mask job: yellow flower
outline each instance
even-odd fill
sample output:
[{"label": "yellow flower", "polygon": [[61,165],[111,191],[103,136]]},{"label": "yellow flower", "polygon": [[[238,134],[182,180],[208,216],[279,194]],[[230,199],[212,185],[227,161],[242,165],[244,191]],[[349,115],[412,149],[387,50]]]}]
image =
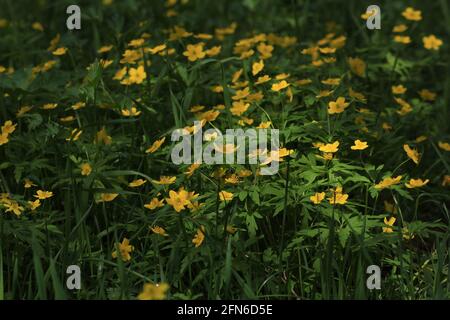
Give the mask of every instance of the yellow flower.
[{"label": "yellow flower", "polygon": [[315,204],[319,204],[324,200],[325,196],[325,192],[319,192],[321,193],[316,193],[312,196],[310,196],[310,200]]},{"label": "yellow flower", "polygon": [[39,190],[37,190],[36,195],[35,193],[34,197],[39,199],[42,200],[49,198],[53,196],[53,192],[49,191]]},{"label": "yellow flower", "polygon": [[21,206],[15,201],[9,201],[3,204],[4,205],[6,209],[5,212],[13,212],[16,216],[20,216],[21,214],[24,210],[25,209]]},{"label": "yellow flower", "polygon": [[200,247],[204,240],[205,236],[204,231],[205,233],[205,229],[204,226],[201,226],[201,228],[197,229],[197,232],[192,241],[193,245],[194,243],[196,248]]},{"label": "yellow flower", "polygon": [[257,81],[254,83],[257,85],[262,84],[271,80],[271,77],[267,75],[262,76],[258,77]]},{"label": "yellow flower", "polygon": [[83,163],[81,166],[81,175],[85,176],[89,176],[91,174],[92,170],[92,168],[89,163]]},{"label": "yellow flower", "polygon": [[131,109],[126,108],[122,109],[121,110],[121,114],[126,117],[130,117],[137,116],[141,114],[141,111],[138,111],[136,107],[132,106]]},{"label": "yellow flower", "polygon": [[393,86],[391,87],[393,95],[394,94],[404,94],[407,90],[404,86],[400,84],[400,85]]},{"label": "yellow flower", "polygon": [[166,297],[166,293],[169,288],[169,285],[165,283],[158,284],[146,283],[144,286],[143,291],[139,294],[137,298],[140,300],[164,300]]},{"label": "yellow flower", "polygon": [[450,175],[445,175],[443,178],[442,185],[443,187],[450,186]]},{"label": "yellow flower", "polygon": [[272,45],[267,45],[264,43],[260,43],[257,47],[257,49],[260,54],[261,59],[265,60],[266,59],[270,58],[272,56],[272,52],[274,48]]},{"label": "yellow flower", "polygon": [[360,77],[364,77],[365,76],[366,64],[362,59],[356,57],[356,58],[349,57],[348,60],[348,62],[350,66],[350,70],[355,74]]},{"label": "yellow flower", "polygon": [[161,44],[147,50],[152,54],[156,54],[165,50],[166,49],[166,45],[165,44]]},{"label": "yellow flower", "polygon": [[189,193],[183,189],[181,189],[177,192],[172,190],[169,191],[169,198],[166,198],[166,202],[174,208],[176,212],[179,212],[185,209],[185,206],[187,206],[190,204],[189,197]]},{"label": "yellow flower", "polygon": [[163,207],[164,205],[164,199],[160,200],[159,199],[155,197],[156,198],[152,198],[152,199],[149,203],[144,205],[144,207],[150,210],[153,210],[159,207]]},{"label": "yellow flower", "polygon": [[153,180],[152,179],[153,183],[161,185],[169,185],[174,183],[176,179],[176,177],[174,176],[161,176],[159,180]]},{"label": "yellow flower", "polygon": [[2,133],[0,135],[0,146],[9,142],[8,134]]},{"label": "yellow flower", "polygon": [[203,59],[204,58],[206,54],[203,50],[203,44],[200,43],[195,45],[189,44],[187,46],[187,50],[183,52],[183,55],[187,57],[189,61],[193,62],[199,59]]},{"label": "yellow flower", "polygon": [[252,73],[254,77],[256,75],[263,70],[264,66],[264,62],[265,61],[261,60],[258,62],[254,62],[252,66]]},{"label": "yellow flower", "polygon": [[225,179],[225,183],[232,184],[237,184],[241,181],[239,181],[239,176],[235,174],[232,174],[226,178]]},{"label": "yellow flower", "polygon": [[233,96],[232,97],[233,100],[241,100],[247,97],[250,93],[250,91],[249,87],[247,87],[242,90],[237,90],[235,95]]},{"label": "yellow flower", "polygon": [[37,209],[41,204],[40,200],[38,199],[34,200],[36,201],[28,201],[28,205],[31,211],[33,211]]},{"label": "yellow flower", "polygon": [[144,66],[140,66],[137,68],[130,68],[129,72],[128,70],[129,78],[129,82],[131,83],[140,84],[146,79],[147,75],[145,71]]},{"label": "yellow flower", "polygon": [[409,28],[404,24],[401,24],[394,26],[392,32],[397,33],[401,33],[407,30]]},{"label": "yellow flower", "polygon": [[205,52],[207,56],[212,57],[218,55],[221,51],[221,46],[215,46],[205,51]]},{"label": "yellow flower", "polygon": [[420,155],[416,149],[412,149],[408,144],[404,144],[403,147],[403,148],[407,155],[415,164],[419,164],[420,156]]},{"label": "yellow flower", "polygon": [[105,128],[103,127],[101,130],[96,133],[96,136],[94,141],[95,143],[99,143],[101,142],[107,145],[111,144],[112,140],[112,137],[108,135]]},{"label": "yellow flower", "polygon": [[42,109],[47,110],[55,109],[58,105],[57,103],[49,103],[44,105],[43,104]]},{"label": "yellow flower", "polygon": [[108,52],[114,47],[111,45],[107,45],[109,46],[103,46],[99,49],[97,51],[99,54]]},{"label": "yellow flower", "polygon": [[191,164],[188,168],[186,172],[183,173],[186,174],[187,177],[191,177],[195,171],[196,170],[200,167],[200,164],[196,163],[192,163],[194,164]]},{"label": "yellow flower", "polygon": [[277,83],[274,83],[271,88],[272,91],[278,92],[283,89],[289,86],[290,84],[284,80],[281,81]]},{"label": "yellow flower", "polygon": [[35,31],[40,31],[40,32],[44,31],[44,28],[40,22],[34,22],[32,25],[32,29],[37,30]]},{"label": "yellow flower", "polygon": [[109,202],[114,200],[118,195],[117,193],[102,193],[100,196],[100,200],[97,202]]},{"label": "yellow flower", "polygon": [[144,44],[145,40],[146,39],[140,38],[139,39],[135,39],[131,40],[128,44],[128,46],[136,48],[140,47]]},{"label": "yellow flower", "polygon": [[250,104],[242,101],[236,101],[234,102],[233,103],[231,109],[230,107],[230,111],[233,115],[237,116],[240,116],[249,108]]},{"label": "yellow flower", "polygon": [[394,36],[394,41],[398,43],[405,44],[409,44],[411,42],[411,38],[409,36],[405,36],[398,35]]},{"label": "yellow flower", "polygon": [[428,139],[428,137],[423,135],[419,136],[415,139],[416,144],[417,143],[420,143]]},{"label": "yellow flower", "polygon": [[146,183],[147,181],[143,179],[138,179],[134,180],[127,185],[130,187],[138,187]]},{"label": "yellow flower", "polygon": [[393,231],[392,227],[396,221],[396,218],[394,217],[389,218],[389,221],[385,216],[384,218],[384,224],[388,226],[389,227],[383,227],[382,229],[384,233],[392,233]]},{"label": "yellow flower", "polygon": [[424,181],[421,179],[410,179],[409,183],[405,183],[406,187],[409,188],[416,188],[421,187],[425,185],[429,182],[429,179],[427,179]]},{"label": "yellow flower", "polygon": [[427,89],[422,89],[419,93],[420,97],[425,101],[434,101],[436,98],[437,94]]},{"label": "yellow flower", "polygon": [[323,80],[320,82],[326,85],[331,85],[335,86],[340,84],[341,80],[340,78],[330,78]]},{"label": "yellow flower", "polygon": [[167,234],[165,229],[159,226],[153,226],[155,227],[151,227],[150,229],[153,233],[163,236],[168,236],[168,234]]},{"label": "yellow flower", "polygon": [[78,110],[85,107],[86,105],[86,103],[82,102],[78,102],[76,103],[70,107],[74,110]]},{"label": "yellow flower", "polygon": [[233,198],[233,193],[222,190],[221,192],[220,190],[219,197],[220,201],[231,201]]},{"label": "yellow flower", "polygon": [[61,47],[57,49],[52,52],[53,55],[57,56],[61,56],[66,54],[67,50],[67,48],[63,47]]},{"label": "yellow flower", "polygon": [[4,123],[5,124],[1,127],[1,131],[3,135],[4,134],[8,135],[14,132],[17,125],[18,124],[13,124],[13,122],[9,120]]},{"label": "yellow flower", "polygon": [[348,195],[349,194],[346,194],[342,193],[342,187],[338,186],[333,192],[332,196],[328,198],[329,203],[332,204],[338,204],[342,205],[346,203],[347,203]]},{"label": "yellow flower", "polygon": [[358,139],[354,141],[354,144],[355,145],[351,146],[351,150],[363,150],[367,148],[368,146],[367,142],[362,141]]},{"label": "yellow flower", "polygon": [[337,48],[325,47],[323,48],[319,48],[319,51],[323,54],[330,54],[335,53],[336,49]]},{"label": "yellow flower", "polygon": [[439,141],[438,144],[439,148],[440,148],[445,151],[450,151],[450,143],[446,142]]},{"label": "yellow flower", "polygon": [[27,189],[33,187],[31,186],[36,186],[30,179],[26,178],[25,180],[24,178],[24,188],[26,188]]},{"label": "yellow flower", "polygon": [[76,128],[72,130],[68,138],[66,138],[66,141],[77,141],[82,133],[83,131],[79,129]]},{"label": "yellow flower", "polygon": [[381,182],[375,185],[375,188],[378,189],[382,189],[387,188],[393,185],[400,183],[402,177],[401,175],[394,178],[390,177],[388,177],[384,178]]},{"label": "yellow flower", "polygon": [[443,41],[433,35],[428,35],[430,36],[423,37],[422,40],[425,48],[429,50],[439,50],[439,48],[443,43]]},{"label": "yellow flower", "polygon": [[272,123],[271,121],[265,121],[267,122],[262,122],[256,127],[259,129],[265,129],[269,128]]},{"label": "yellow flower", "polygon": [[[131,260],[131,256],[130,254],[134,249],[135,248],[131,245],[130,244],[129,239],[125,238],[124,238],[122,242],[122,243],[117,244],[120,255],[123,261],[126,262]],[[118,256],[118,251],[116,250],[112,253],[112,257],[115,258],[119,257]]]},{"label": "yellow flower", "polygon": [[338,151],[339,143],[340,145],[339,141],[335,141],[335,142],[323,145],[319,147],[319,150],[323,152],[330,153],[334,153]]},{"label": "yellow flower", "polygon": [[115,74],[113,78],[113,80],[119,80],[119,81],[123,79],[127,73],[127,67],[122,67],[124,68],[119,69]]},{"label": "yellow flower", "polygon": [[406,19],[412,21],[418,21],[422,20],[421,11],[419,10],[413,10],[415,9],[411,7],[407,7],[402,13],[402,16]]},{"label": "yellow flower", "polygon": [[330,101],[328,105],[328,113],[331,114],[336,114],[344,112],[345,110],[349,105],[349,103],[344,102],[346,101],[344,97],[338,97],[336,101]]}]

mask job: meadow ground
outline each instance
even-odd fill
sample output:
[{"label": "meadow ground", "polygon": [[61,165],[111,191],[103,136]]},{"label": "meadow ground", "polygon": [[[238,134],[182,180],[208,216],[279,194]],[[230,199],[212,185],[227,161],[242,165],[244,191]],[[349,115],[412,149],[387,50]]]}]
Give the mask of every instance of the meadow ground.
[{"label": "meadow ground", "polygon": [[[447,0],[423,1],[378,1],[381,12],[366,13],[370,1],[282,0],[183,0],[151,1],[129,0],[77,1],[81,12],[81,30],[68,30],[66,8],[75,1],[4,0],[0,1],[0,299],[450,299],[449,209],[450,199],[450,4]],[[246,154],[244,163],[174,163],[172,133],[181,132],[185,138],[200,135],[200,147],[218,157],[235,155],[243,149],[234,142],[223,144],[219,135],[229,129],[254,130],[272,137],[279,133],[279,145],[269,148],[259,147]],[[381,269],[380,290],[367,288],[367,268],[373,264]],[[79,266],[81,289],[67,287],[68,266]],[[369,29],[366,24],[375,20],[381,13],[381,29]],[[274,174],[263,174],[272,165],[278,166]]]}]

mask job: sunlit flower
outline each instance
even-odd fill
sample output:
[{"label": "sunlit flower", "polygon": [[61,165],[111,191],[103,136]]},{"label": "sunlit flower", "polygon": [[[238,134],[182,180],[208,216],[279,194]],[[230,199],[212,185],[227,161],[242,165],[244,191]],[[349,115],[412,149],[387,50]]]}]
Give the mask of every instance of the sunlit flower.
[{"label": "sunlit flower", "polygon": [[290,84],[284,80],[281,81],[277,83],[274,83],[271,88],[272,91],[278,92],[283,89],[288,87]]},{"label": "sunlit flower", "polygon": [[168,236],[168,235],[165,229],[159,226],[153,226],[155,227],[151,227],[150,229],[153,233],[163,236]]},{"label": "sunlit flower", "polygon": [[159,200],[158,198],[154,197],[154,199],[153,197],[149,203],[144,205],[144,207],[150,210],[153,210],[157,208],[165,206],[164,205],[164,199]]},{"label": "sunlit flower", "polygon": [[350,65],[350,70],[355,74],[360,77],[364,77],[365,76],[366,64],[362,59],[356,57],[356,58],[349,57],[348,59],[349,67]]},{"label": "sunlit flower", "polygon": [[438,38],[433,35],[429,35],[422,38],[424,47],[429,50],[439,50],[439,47],[442,46],[443,42],[442,40]]},{"label": "sunlit flower", "polygon": [[119,194],[115,193],[101,193],[100,198],[98,202],[110,202],[114,200]]},{"label": "sunlit flower", "polygon": [[264,66],[264,62],[265,61],[261,60],[258,62],[254,62],[252,66],[252,73],[254,76],[256,75],[263,70]]},{"label": "sunlit flower", "polygon": [[138,179],[134,180],[127,185],[130,187],[138,187],[144,185],[147,181],[143,179]]},{"label": "sunlit flower", "polygon": [[53,192],[49,191],[39,190],[37,190],[35,195],[33,196],[36,198],[41,199],[39,200],[44,200],[49,198],[53,196],[54,195]]},{"label": "sunlit flower", "polygon": [[445,151],[450,151],[450,143],[446,142],[439,141],[438,144],[439,148]]},{"label": "sunlit flower", "polygon": [[384,219],[384,224],[388,227],[383,227],[382,230],[385,233],[392,233],[393,231],[392,227],[396,221],[396,218],[394,217],[392,217],[388,219],[385,216]]},{"label": "sunlit flower", "polygon": [[164,142],[166,138],[164,137],[160,139],[155,141],[145,152],[146,153],[153,153],[157,151],[161,146]]},{"label": "sunlit flower", "polygon": [[400,84],[401,85],[396,85],[391,87],[393,95],[394,94],[404,94],[407,90],[404,86]]},{"label": "sunlit flower", "polygon": [[203,50],[203,44],[195,44],[197,45],[188,44],[186,49],[187,50],[183,52],[183,55],[187,57],[189,61],[193,62],[199,59],[203,59],[204,58],[206,54]]},{"label": "sunlit flower", "polygon": [[407,7],[402,13],[402,15],[405,19],[413,21],[418,21],[422,20],[421,11],[419,10],[415,10],[415,9],[411,7]]},{"label": "sunlit flower", "polygon": [[346,101],[344,97],[338,97],[336,101],[330,101],[328,104],[328,113],[331,114],[336,114],[344,112],[345,110],[349,105],[349,103],[346,103]]},{"label": "sunlit flower", "polygon": [[174,208],[176,212],[179,212],[185,209],[185,206],[187,206],[190,204],[189,197],[189,193],[183,189],[181,189],[177,192],[172,190],[169,191],[169,198],[166,198],[166,202]]},{"label": "sunlit flower", "polygon": [[201,246],[205,238],[205,230],[204,226],[202,226],[198,229],[196,234],[192,240],[192,242],[195,246],[197,248]]},{"label": "sunlit flower", "polygon": [[233,193],[222,190],[222,191],[219,192],[219,199],[222,201],[231,201],[233,198]]},{"label": "sunlit flower", "polygon": [[16,216],[20,216],[24,210],[25,209],[21,206],[15,201],[12,201],[11,199],[11,201],[3,203],[6,209],[5,212],[13,212]]},{"label": "sunlit flower", "polygon": [[384,189],[396,184],[400,183],[402,177],[401,175],[394,178],[390,177],[388,177],[384,178],[382,181],[375,185],[375,188],[378,189]]},{"label": "sunlit flower", "polygon": [[172,184],[176,181],[176,177],[174,176],[161,176],[159,180],[152,180],[153,183],[161,185],[168,185]]},{"label": "sunlit flower", "polygon": [[336,141],[332,143],[325,144],[319,147],[319,150],[323,152],[330,153],[334,153],[338,151],[339,143],[340,145],[339,141]]},{"label": "sunlit flower", "polygon": [[146,283],[145,285],[144,283],[143,291],[136,297],[140,300],[162,300],[166,299],[166,293],[169,289],[169,285],[165,283],[156,284],[150,283]]},{"label": "sunlit flower", "polygon": [[408,144],[404,144],[403,147],[403,148],[407,155],[415,164],[419,164],[420,159],[420,155],[418,151],[416,149],[412,149]]},{"label": "sunlit flower", "polygon": [[420,179],[409,179],[411,180],[407,183],[405,183],[406,187],[409,188],[418,188],[426,185],[429,181],[429,179],[424,180]]},{"label": "sunlit flower", "polygon": [[85,176],[89,176],[91,174],[92,170],[92,168],[89,163],[83,163],[83,165],[82,163],[80,167],[81,169],[81,175]]},{"label": "sunlit flower", "polygon": [[67,48],[63,47],[61,47],[57,49],[52,52],[53,55],[57,56],[61,56],[66,54],[67,52]]},{"label": "sunlit flower", "polygon": [[321,193],[316,193],[308,198],[315,204],[319,204],[324,200],[325,196],[325,192],[319,192]]},{"label": "sunlit flower", "polygon": [[363,150],[367,148],[368,146],[367,142],[362,141],[358,139],[354,141],[354,144],[355,145],[351,146],[351,150]]},{"label": "sunlit flower", "polygon": [[131,259],[131,255],[130,253],[134,250],[134,246],[130,245],[129,239],[125,238],[124,238],[122,242],[122,243],[117,244],[118,250],[116,250],[112,253],[112,257],[115,258],[117,258],[119,253],[117,252],[120,252],[121,259],[125,262],[130,261]]}]

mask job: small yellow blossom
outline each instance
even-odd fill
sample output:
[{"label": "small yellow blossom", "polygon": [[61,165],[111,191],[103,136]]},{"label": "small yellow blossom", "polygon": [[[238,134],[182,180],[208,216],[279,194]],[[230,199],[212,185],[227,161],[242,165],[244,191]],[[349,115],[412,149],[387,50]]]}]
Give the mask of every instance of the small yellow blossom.
[{"label": "small yellow blossom", "polygon": [[411,189],[412,188],[418,188],[426,185],[429,181],[429,179],[424,180],[420,179],[409,179],[411,180],[407,183],[405,183],[405,185],[406,187]]},{"label": "small yellow blossom", "polygon": [[136,297],[140,300],[164,300],[166,297],[166,293],[169,289],[169,285],[165,283],[155,284],[150,283],[146,283],[145,285],[144,283],[143,291]]},{"label": "small yellow blossom", "polygon": [[324,200],[325,196],[325,192],[319,192],[321,193],[316,193],[308,198],[315,204],[319,204]]},{"label": "small yellow blossom", "polygon": [[362,141],[358,139],[354,141],[354,144],[355,145],[351,146],[351,150],[363,150],[367,148],[368,146],[367,142]]},{"label": "small yellow blossom", "polygon": [[91,174],[92,170],[92,168],[90,164],[88,163],[85,163],[81,164],[81,175],[85,176],[89,176]]},{"label": "small yellow blossom", "polygon": [[130,254],[134,249],[135,248],[131,245],[130,244],[129,239],[125,238],[124,238],[122,242],[122,243],[117,244],[118,248],[118,251],[117,250],[115,250],[112,254],[112,256],[114,259],[118,257],[118,253],[119,250],[120,254],[120,255],[123,261],[126,262],[131,260],[131,254]]},{"label": "small yellow blossom", "polygon": [[392,233],[393,231],[392,227],[396,221],[396,218],[394,217],[389,218],[389,221],[385,216],[384,219],[384,224],[388,227],[383,227],[382,230],[385,233]]}]

